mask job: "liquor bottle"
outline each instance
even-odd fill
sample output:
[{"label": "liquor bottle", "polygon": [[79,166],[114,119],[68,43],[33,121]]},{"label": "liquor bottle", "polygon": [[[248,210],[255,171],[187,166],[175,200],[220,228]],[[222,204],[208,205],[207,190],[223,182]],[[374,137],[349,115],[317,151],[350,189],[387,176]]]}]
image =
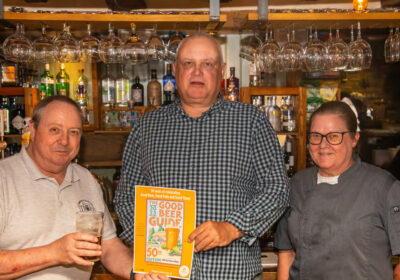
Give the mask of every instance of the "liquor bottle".
[{"label": "liquor bottle", "polygon": [[228,82],[227,93],[226,95],[228,100],[233,101],[239,101],[239,93],[235,85],[235,81],[233,79],[229,79]]},{"label": "liquor bottle", "polygon": [[131,90],[131,100],[133,100],[135,105],[138,106],[143,106],[144,104],[144,88],[142,84],[140,83],[140,79],[138,75],[136,75],[135,79],[135,83],[132,85]]},{"label": "liquor bottle", "polygon": [[282,131],[288,131],[288,121],[289,107],[287,103],[287,97],[282,97],[281,102],[281,115]]},{"label": "liquor bottle", "polygon": [[221,79],[221,81],[220,94],[225,98],[223,99],[227,99],[226,96],[225,80],[226,79],[223,79],[225,78]]},{"label": "liquor bottle", "polygon": [[84,76],[84,69],[80,68],[78,70],[78,77],[75,84],[76,84],[76,93],[75,100],[79,106],[81,110],[84,117],[84,124],[89,124],[89,114],[87,110],[87,98],[88,80],[86,76]]},{"label": "liquor bottle", "polygon": [[111,75],[110,70],[109,64],[106,64],[106,70],[104,75],[102,79],[102,100],[103,106],[108,106],[110,105],[110,101],[115,103],[115,80],[113,76]]},{"label": "liquor bottle", "polygon": [[162,105],[161,96],[161,85],[157,80],[157,73],[155,69],[152,69],[151,72],[151,79],[147,86],[147,97],[148,101],[147,104],[151,104],[154,106],[160,106]]},{"label": "liquor bottle", "polygon": [[[235,67],[230,67],[230,75],[226,82],[228,94],[229,96],[230,92],[233,92],[232,86],[231,85],[231,90],[229,85],[230,81],[233,81],[234,88],[235,92],[235,95],[237,92],[237,101],[239,101],[239,80],[236,76],[235,78]],[[233,99],[229,98],[227,99],[231,99],[231,100]]]},{"label": "liquor bottle", "polygon": [[119,106],[127,106],[129,98],[130,92],[130,83],[129,79],[126,74],[125,70],[125,66],[124,64],[120,64],[120,71],[119,75],[116,80],[116,104]]},{"label": "liquor bottle", "polygon": [[295,173],[294,161],[294,157],[292,154],[289,158],[289,168],[287,170],[287,174],[289,178],[293,177],[293,176]]},{"label": "liquor bottle", "polygon": [[45,66],[45,72],[41,75],[40,94],[40,100],[44,99],[46,97],[54,95],[54,77],[50,72],[50,68],[49,64],[46,63]]},{"label": "liquor bottle", "polygon": [[267,118],[269,121],[269,110],[271,106],[271,98],[270,96],[266,96],[268,97],[264,98],[264,106],[260,109],[262,110],[264,114]]},{"label": "liquor bottle", "polygon": [[288,96],[286,100],[287,106],[288,106],[287,121],[287,131],[292,132],[294,132],[296,129],[296,121],[294,111],[294,107],[292,101],[292,97],[290,96]]},{"label": "liquor bottle", "polygon": [[256,63],[252,62],[250,62],[249,65],[249,86],[252,87],[258,87],[259,85],[259,79],[257,74],[257,70]]},{"label": "liquor bottle", "polygon": [[290,169],[289,168],[289,159],[291,155],[292,157],[292,143],[290,138],[288,136],[285,142],[284,160],[284,162],[286,166],[286,170]]},{"label": "liquor bottle", "polygon": [[1,65],[1,86],[4,87],[14,87],[18,85],[17,76],[17,68],[16,64],[10,61],[4,61]]},{"label": "liquor bottle", "polygon": [[270,122],[275,131],[280,131],[281,129],[281,111],[279,107],[277,106],[276,101],[276,96],[273,96],[272,99],[272,103],[270,108],[268,112]]},{"label": "liquor bottle", "polygon": [[61,63],[60,70],[57,74],[56,77],[56,87],[57,95],[64,95],[69,97],[70,95],[70,87],[69,76],[65,70],[65,67],[63,63]]},{"label": "liquor bottle", "polygon": [[11,133],[10,118],[10,110],[9,106],[8,99],[7,97],[2,97],[2,101],[0,105],[1,112],[3,113],[3,122],[4,134],[9,134]]},{"label": "liquor bottle", "polygon": [[175,100],[176,88],[175,82],[175,78],[172,73],[172,69],[171,64],[167,64],[167,69],[166,73],[163,78],[163,105],[167,105],[171,103]]},{"label": "liquor bottle", "polygon": [[11,113],[12,117],[11,123],[12,125],[12,133],[15,134],[21,134],[24,126],[24,115],[21,107],[17,105],[15,111]]}]

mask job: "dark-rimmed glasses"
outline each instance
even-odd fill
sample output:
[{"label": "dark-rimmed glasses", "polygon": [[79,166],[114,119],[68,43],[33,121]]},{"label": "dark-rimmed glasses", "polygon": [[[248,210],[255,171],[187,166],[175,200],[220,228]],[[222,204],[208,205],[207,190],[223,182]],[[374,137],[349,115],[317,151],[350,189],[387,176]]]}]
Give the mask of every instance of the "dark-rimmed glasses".
[{"label": "dark-rimmed glasses", "polygon": [[314,145],[318,145],[322,143],[323,138],[325,137],[328,143],[332,145],[338,145],[342,143],[343,139],[343,135],[346,133],[351,133],[354,131],[346,131],[344,132],[331,132],[326,134],[322,134],[317,132],[312,132],[308,134],[308,139],[310,144]]}]

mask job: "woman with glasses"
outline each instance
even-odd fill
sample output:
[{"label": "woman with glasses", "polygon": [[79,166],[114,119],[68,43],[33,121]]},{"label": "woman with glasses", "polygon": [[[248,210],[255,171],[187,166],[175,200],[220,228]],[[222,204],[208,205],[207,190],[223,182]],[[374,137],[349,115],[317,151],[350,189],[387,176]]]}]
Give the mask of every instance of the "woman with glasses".
[{"label": "woman with glasses", "polygon": [[[279,250],[278,280],[289,279],[325,280],[336,279],[400,279],[393,276],[392,255],[400,255],[400,183],[389,173],[375,166],[362,162],[353,152],[360,137],[357,131],[357,119],[348,105],[342,102],[327,102],[312,114],[310,121],[310,128],[308,137],[310,154],[316,166],[300,171],[292,178],[290,207],[279,223],[276,234],[275,245]],[[400,272],[400,267],[396,265],[395,274]]]}]

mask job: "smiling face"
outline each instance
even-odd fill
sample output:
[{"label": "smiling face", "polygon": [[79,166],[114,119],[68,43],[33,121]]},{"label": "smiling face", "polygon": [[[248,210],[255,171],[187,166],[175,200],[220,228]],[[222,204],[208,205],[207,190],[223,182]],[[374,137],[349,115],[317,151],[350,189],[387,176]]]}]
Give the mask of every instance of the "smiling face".
[{"label": "smiling face", "polygon": [[202,36],[185,39],[180,47],[176,63],[174,65],[174,70],[176,77],[176,83],[183,107],[202,106],[208,108],[216,102],[219,91],[222,78],[225,72],[225,65],[221,65],[222,59],[215,43],[212,39]]},{"label": "smiling face", "polygon": [[[309,145],[309,151],[312,158],[315,163],[319,168],[318,171],[320,175],[327,177],[335,176],[339,175],[349,168],[353,163],[352,155],[353,149],[356,145],[359,138],[359,133],[345,133],[343,136],[343,140],[341,144],[337,145],[332,145],[328,143],[325,137],[324,137],[320,145]],[[349,130],[340,115],[334,114],[318,114],[313,117],[310,129],[310,132],[316,132],[324,135],[330,132],[343,132]]]},{"label": "smiling face", "polygon": [[47,106],[44,110],[39,124],[36,129],[33,122],[30,123],[31,141],[27,150],[28,153],[42,173],[47,176],[55,178],[60,183],[62,182],[68,165],[75,157],[79,150],[82,131],[82,122],[79,113],[75,107],[64,102],[54,101]]}]

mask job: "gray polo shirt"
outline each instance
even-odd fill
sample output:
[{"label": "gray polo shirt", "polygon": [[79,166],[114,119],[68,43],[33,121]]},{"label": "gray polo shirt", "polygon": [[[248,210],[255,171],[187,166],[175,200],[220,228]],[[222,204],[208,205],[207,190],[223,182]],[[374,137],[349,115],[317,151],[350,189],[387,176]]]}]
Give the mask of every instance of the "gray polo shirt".
[{"label": "gray polo shirt", "polygon": [[290,270],[290,279],[335,279],[393,279],[391,256],[400,254],[400,182],[387,172],[379,168],[362,162],[357,158],[355,164],[339,176],[338,184],[332,185],[325,183],[317,184],[317,167],[310,168],[295,175],[291,183],[291,206],[279,223],[276,235],[275,244],[279,250],[294,249],[297,254]]},{"label": "gray polo shirt", "polygon": [[[96,210],[104,212],[105,220],[103,234],[103,240],[108,240],[116,237],[115,226],[108,210],[104,202],[101,188],[88,170],[76,164],[69,164],[63,183],[59,185],[54,178],[48,177],[42,174],[24,149],[20,153],[0,161],[0,249],[15,250],[34,247],[48,244],[69,233],[75,232],[75,213],[79,211]],[[84,267],[76,265],[71,266],[56,266],[26,276],[19,279],[59,280],[64,279],[90,279],[91,267]]]}]

